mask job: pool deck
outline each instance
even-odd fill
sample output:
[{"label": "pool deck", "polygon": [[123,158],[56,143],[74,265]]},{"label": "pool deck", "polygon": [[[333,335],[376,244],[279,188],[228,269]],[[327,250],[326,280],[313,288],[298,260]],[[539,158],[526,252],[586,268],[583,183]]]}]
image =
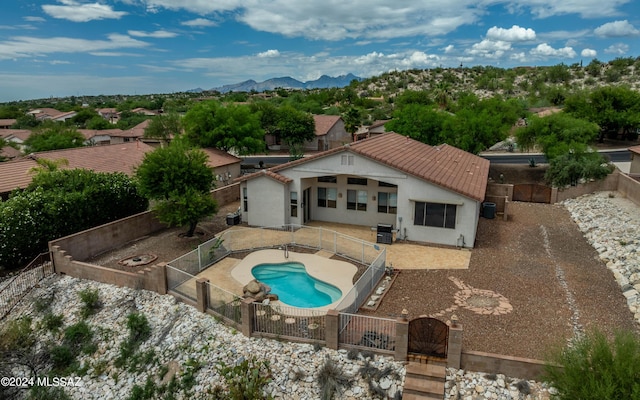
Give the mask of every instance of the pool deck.
[{"label": "pool deck", "polygon": [[[305,265],[309,274],[316,278],[337,286],[345,295],[353,286],[352,280],[357,270],[355,266],[347,262],[329,259],[334,255],[330,252],[321,250],[313,254],[306,254],[289,252],[289,258],[285,259],[283,250],[258,250],[241,259],[229,256],[198,274],[198,278],[208,278],[211,284],[221,288],[235,295],[242,296],[242,287],[254,278],[250,271],[254,266],[263,263],[280,263],[290,261],[298,261]],[[468,269],[471,255],[471,251],[467,249],[460,249],[435,247],[412,243],[394,241],[392,245],[377,244],[382,248],[387,248],[386,265],[398,269]],[[353,225],[322,222],[310,222],[309,226],[318,227],[337,232],[375,244],[376,232],[367,227]],[[195,282],[187,281],[181,286],[192,286],[195,295]],[[250,228],[239,226],[234,226],[229,230],[246,229]],[[329,309],[340,301],[318,309]],[[264,230],[265,233],[270,232],[276,236],[279,232]]]}]

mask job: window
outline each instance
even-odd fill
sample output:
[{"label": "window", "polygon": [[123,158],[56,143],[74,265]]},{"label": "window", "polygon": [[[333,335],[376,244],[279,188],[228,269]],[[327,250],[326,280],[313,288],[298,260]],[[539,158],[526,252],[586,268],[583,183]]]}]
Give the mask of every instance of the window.
[{"label": "window", "polygon": [[297,192],[292,191],[291,193],[290,191],[290,199],[291,211],[290,216],[293,217],[297,217],[298,215],[298,201]]},{"label": "window", "polygon": [[317,178],[318,183],[319,182],[328,183],[337,183],[337,177],[335,176],[321,176]]},{"label": "window", "polygon": [[367,178],[362,178],[348,177],[347,179],[347,183],[351,185],[360,185],[367,186]]},{"label": "window", "polygon": [[397,193],[378,192],[378,212],[380,213],[397,214]]},{"label": "window", "polygon": [[326,188],[318,187],[318,207],[332,208],[336,208],[337,202],[337,188]]},{"label": "window", "polygon": [[414,226],[415,225],[438,227],[442,227],[451,229],[455,229],[456,213],[457,209],[457,205],[436,203],[415,202]]},{"label": "window", "polygon": [[354,156],[352,155],[342,155],[341,158],[341,165],[354,165]]},{"label": "window", "polygon": [[246,213],[248,210],[248,204],[247,189],[245,186],[243,189],[243,208]]},{"label": "window", "polygon": [[347,209],[351,210],[366,211],[367,209],[367,191],[357,190],[347,190]]}]

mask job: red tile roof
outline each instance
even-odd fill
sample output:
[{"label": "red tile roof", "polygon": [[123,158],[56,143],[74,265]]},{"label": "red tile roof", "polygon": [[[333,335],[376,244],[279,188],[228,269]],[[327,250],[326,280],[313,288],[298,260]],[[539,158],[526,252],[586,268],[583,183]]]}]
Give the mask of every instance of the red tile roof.
[{"label": "red tile roof", "polygon": [[33,153],[30,157],[49,159],[49,160],[66,159],[69,165],[60,167],[72,169],[77,168],[89,169],[98,172],[122,172],[129,175],[133,175],[135,169],[142,161],[145,153],[154,150],[154,148],[144,143],[136,142],[131,142],[122,144],[110,145],[81,147],[70,149]]},{"label": "red tile roof", "polygon": [[31,169],[38,166],[35,160],[28,158],[24,158],[12,161],[0,162],[0,193],[7,193],[13,191],[14,189],[25,188],[32,182],[32,176],[30,172]]},{"label": "red tile roof", "polygon": [[316,136],[321,136],[326,135],[329,131],[341,118],[340,116],[324,115],[314,115],[315,128],[315,132]]},{"label": "red tile roof", "polygon": [[0,150],[0,158],[5,157],[3,158],[10,159],[14,159],[19,157],[22,155],[21,151],[17,149],[10,146],[6,146],[1,149]]},{"label": "red tile roof", "polygon": [[118,137],[141,138],[144,136],[145,129],[146,129],[151,121],[152,120],[148,119],[129,129],[124,131],[120,131],[120,133],[115,133],[110,136]]},{"label": "red tile roof", "polygon": [[222,150],[213,148],[204,148],[203,151],[208,157],[208,166],[212,168],[221,167],[227,165],[239,163],[243,160],[230,154]]},{"label": "red tile roof", "polygon": [[[423,180],[456,192],[478,201],[483,201],[487,185],[490,161],[446,144],[434,147],[393,132],[384,134],[363,140],[270,168],[269,171],[274,173],[333,154],[346,151],[355,153],[374,160],[380,163],[399,170]],[[238,181],[252,179],[258,176],[259,172],[236,179]]]},{"label": "red tile roof", "polygon": [[15,123],[16,123],[17,120],[15,119],[0,119],[0,127],[9,127]]},{"label": "red tile roof", "polygon": [[628,150],[631,152],[638,154],[640,154],[640,145],[638,146],[630,147]]},{"label": "red tile roof", "polygon": [[0,130],[0,137],[2,137],[6,139],[10,137],[14,137],[22,141],[23,142],[31,135],[32,131],[25,129],[4,129]]},{"label": "red tile roof", "polygon": [[109,136],[121,136],[123,131],[120,129],[115,128],[115,129],[98,130],[84,129],[78,129],[78,132],[82,134],[85,138],[86,140],[90,140],[92,138],[96,136],[104,135]]}]

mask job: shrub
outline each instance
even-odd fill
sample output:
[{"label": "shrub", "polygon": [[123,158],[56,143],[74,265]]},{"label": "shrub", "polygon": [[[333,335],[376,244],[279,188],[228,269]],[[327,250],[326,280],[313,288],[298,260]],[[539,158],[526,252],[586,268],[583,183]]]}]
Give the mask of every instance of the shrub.
[{"label": "shrub", "polygon": [[344,374],[342,370],[331,358],[327,357],[324,363],[318,372],[318,383],[320,387],[320,396],[322,400],[331,400],[335,394],[340,392],[343,387],[349,385],[349,379]]},{"label": "shrub", "polygon": [[270,399],[270,396],[264,396],[264,387],[270,382],[271,378],[269,371],[269,363],[266,361],[258,361],[254,358],[242,360],[234,366],[227,366],[224,362],[218,365],[217,370],[224,379],[226,384],[226,390],[217,385],[214,389],[213,393],[214,399],[247,400],[251,400]]},{"label": "shrub", "polygon": [[76,361],[76,355],[73,349],[69,345],[63,344],[65,345],[54,346],[49,351],[53,365],[54,371],[63,371],[73,365]]},{"label": "shrub", "polygon": [[145,315],[140,313],[132,313],[127,316],[127,327],[129,330],[129,340],[137,344],[141,343],[148,339],[151,335],[151,328]]},{"label": "shrub", "polygon": [[95,350],[95,345],[92,343],[93,333],[87,323],[83,321],[79,322],[66,328],[64,332],[64,344],[68,345],[74,352],[74,354],[78,354],[80,351],[88,354]]},{"label": "shrub", "polygon": [[28,317],[24,317],[10,321],[0,333],[0,351],[6,351],[24,349],[31,347],[35,343],[35,339],[31,325],[32,320]]},{"label": "shrub", "polygon": [[47,313],[43,318],[41,324],[45,329],[52,332],[56,332],[63,326],[64,320],[64,315],[60,314]]},{"label": "shrub", "polygon": [[545,367],[544,379],[558,391],[557,399],[640,399],[640,339],[631,332],[617,332],[612,342],[608,341],[605,335],[601,332],[596,330],[577,340],[572,346],[553,351]]},{"label": "shrub", "polygon": [[102,306],[102,304],[99,298],[99,294],[98,289],[86,289],[79,292],[79,296],[83,304],[80,310],[81,317],[84,319],[96,313]]}]

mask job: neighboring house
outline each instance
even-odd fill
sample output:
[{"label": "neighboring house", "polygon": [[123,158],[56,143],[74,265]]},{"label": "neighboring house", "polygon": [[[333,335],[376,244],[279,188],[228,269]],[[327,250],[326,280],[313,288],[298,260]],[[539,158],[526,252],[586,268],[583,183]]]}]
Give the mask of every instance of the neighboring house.
[{"label": "neighboring house", "polygon": [[64,122],[76,116],[77,115],[77,111],[71,111],[69,112],[65,112],[60,114],[56,116],[51,117],[50,119],[57,122]]},{"label": "neighboring house", "polygon": [[315,129],[315,138],[312,140],[305,143],[304,150],[323,151],[339,147],[347,143],[353,142],[350,134],[346,131],[344,122],[340,116],[324,115],[314,115]]},{"label": "neighboring house", "polygon": [[[315,137],[311,140],[304,143],[303,149],[306,151],[322,151],[342,146],[343,145],[352,142],[352,138],[345,128],[344,122],[340,116],[322,115],[313,115],[315,127]],[[288,149],[288,145],[279,138],[272,135],[266,135],[265,139],[268,149],[275,150]]]},{"label": "neighboring house", "polygon": [[25,129],[4,129],[0,131],[0,137],[4,138],[5,140],[13,143],[17,145],[19,149],[24,151],[25,146],[24,143],[27,139],[32,133],[32,131]]},{"label": "neighboring house", "polygon": [[631,153],[631,157],[630,174],[640,174],[640,146],[635,146],[628,149]]},{"label": "neighboring house", "polygon": [[142,114],[148,116],[155,116],[159,114],[155,111],[150,110],[143,108],[136,108],[131,110],[132,113]]},{"label": "neighboring house", "polygon": [[35,109],[31,110],[26,113],[28,115],[32,115],[39,121],[51,119],[56,117],[64,113],[58,110],[51,108],[42,108],[38,109]]},{"label": "neighboring house", "polygon": [[11,160],[19,158],[22,154],[23,153],[19,150],[13,147],[9,146],[4,146],[0,151],[0,160]]},{"label": "neighboring house", "polygon": [[10,129],[12,125],[16,123],[18,121],[15,119],[0,119],[0,129]]},{"label": "neighboring house", "polygon": [[82,134],[85,138],[85,145],[91,146],[102,145],[107,145],[112,144],[112,137],[115,136],[122,135],[123,131],[120,129],[93,130],[89,129],[78,129],[78,132]]},{"label": "neighboring house", "polygon": [[203,150],[208,157],[208,166],[214,169],[214,176],[218,187],[230,184],[235,179],[241,176],[241,159],[221,150],[213,148],[204,148]]},{"label": "neighboring house", "polygon": [[361,126],[355,134],[356,140],[361,140],[370,137],[376,136],[381,134],[386,133],[385,124],[391,120],[375,120],[371,125],[367,126]]},{"label": "neighboring house", "polygon": [[99,109],[96,109],[96,111],[100,116],[108,121],[113,124],[115,124],[118,122],[120,115],[116,108],[103,108]]},{"label": "neighboring house", "polygon": [[115,133],[111,135],[111,144],[133,142],[144,137],[145,130],[151,121],[152,120],[148,119],[139,124],[127,130],[122,131],[121,129],[119,133]]},{"label": "neighboring house", "polygon": [[[155,148],[141,141],[101,146],[88,146],[76,148],[33,153],[22,159],[4,162],[0,162],[0,196],[6,197],[12,190],[26,188],[32,180],[31,169],[38,166],[37,159],[45,159],[53,161],[61,159],[67,160],[68,164],[58,167],[64,169],[72,169],[79,168],[92,170],[98,172],[121,172],[132,176],[136,167],[141,163],[146,153],[155,150]],[[217,185],[223,185],[240,176],[240,164],[241,160],[220,150],[212,149],[204,149],[209,158],[208,165],[215,169],[213,174],[222,176]],[[226,178],[230,174],[230,178]]]},{"label": "neighboring house", "polygon": [[390,224],[398,230],[397,237],[414,241],[456,246],[473,247],[482,203],[485,196],[489,170],[489,161],[446,144],[433,147],[398,134],[390,132],[242,177],[240,188],[242,220],[253,226],[281,226],[287,224],[303,224],[311,220],[353,224],[374,227],[378,224]]}]

